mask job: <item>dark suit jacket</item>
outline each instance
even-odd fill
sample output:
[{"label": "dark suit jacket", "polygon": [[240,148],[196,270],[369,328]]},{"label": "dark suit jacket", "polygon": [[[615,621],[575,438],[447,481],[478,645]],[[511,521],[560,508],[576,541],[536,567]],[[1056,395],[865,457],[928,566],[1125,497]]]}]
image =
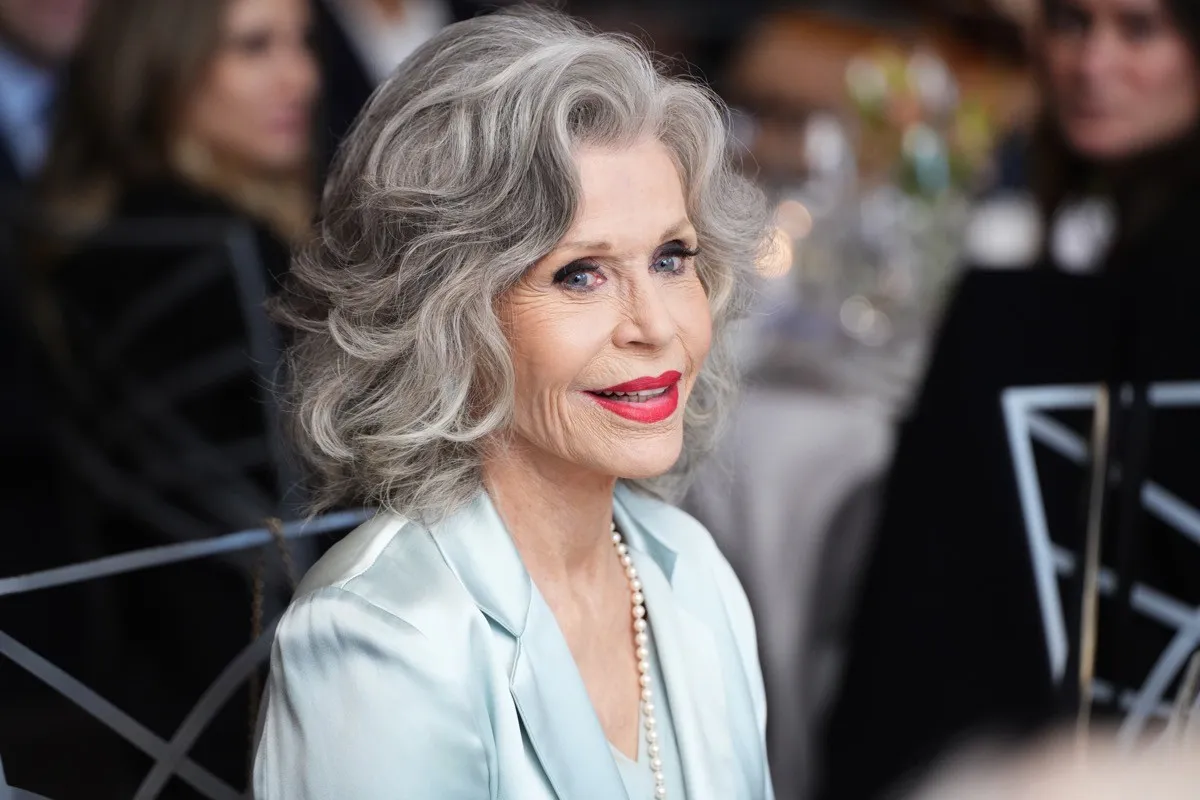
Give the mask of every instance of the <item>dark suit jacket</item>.
[{"label": "dark suit jacket", "polygon": [[[64,400],[55,418],[84,433],[80,439],[179,515],[200,521],[190,529],[213,535],[259,524],[263,516],[247,507],[245,522],[232,527],[212,499],[226,496],[235,471],[270,497],[276,469],[260,443],[267,436],[262,383],[247,352],[243,312],[227,272],[215,270],[203,247],[103,246],[87,241],[47,273],[62,315],[71,374],[89,376],[78,383],[54,382]],[[243,568],[211,558],[34,593],[0,605],[0,630],[10,633],[160,735],[169,738],[203,692],[250,639],[251,589]],[[72,704],[0,658],[0,743],[15,785],[53,797],[120,797],[145,776],[146,765],[117,735],[98,725],[79,725]],[[0,574],[53,567],[170,542],[174,537],[96,486],[100,484],[74,455],[63,458],[62,505],[74,520],[61,536],[32,521],[18,520],[0,541]],[[221,200],[178,182],[167,181],[127,191],[113,219],[153,233],[165,218],[249,222],[269,288],[288,267],[288,246]],[[245,697],[239,694],[214,719],[190,756],[235,787],[243,783],[250,725]],[[224,456],[227,471],[199,471],[202,449],[163,434],[161,412],[135,412],[148,403],[168,411]],[[115,369],[99,352],[116,330],[132,331],[116,349]],[[128,402],[124,382],[130,376],[149,387],[138,403]],[[21,458],[15,471],[46,483],[49,477]],[[153,316],[140,301],[155,293],[167,311]],[[70,770],[62,770],[61,752],[77,753]],[[34,737],[21,720],[38,719],[41,733]],[[171,790],[163,798],[190,796]],[[85,392],[64,389],[85,384]]]},{"label": "dark suit jacket", "polygon": [[[1079,571],[1086,517],[1093,406],[1060,409],[1044,398],[1103,383],[1135,386],[1200,380],[1200,325],[1192,307],[1200,291],[1199,253],[1194,234],[1200,192],[1194,190],[1100,275],[1073,275],[1046,268],[1017,271],[968,271],[950,302],[919,398],[902,427],[856,616],[841,693],[823,736],[823,800],[871,800],[971,737],[988,736],[1026,741],[1045,726],[1067,721],[1078,707]],[[1194,608],[1200,601],[1200,551],[1178,523],[1143,508],[1140,498],[1152,483],[1184,509],[1200,507],[1195,461],[1200,449],[1200,415],[1195,408],[1162,404],[1140,416],[1128,407],[1114,408],[1108,461],[1113,478],[1103,538],[1103,564],[1116,579],[1100,600],[1094,709],[1098,716],[1126,718],[1122,699],[1144,691],[1155,698],[1151,674],[1171,662],[1177,631],[1130,598],[1132,584],[1171,607]],[[1038,430],[1054,432],[1036,437],[1029,408],[1037,410]]]},{"label": "dark suit jacket", "polygon": [[23,182],[7,145],[0,136],[0,195],[15,191],[21,187]]},{"label": "dark suit jacket", "polygon": [[[338,145],[371,95],[375,86],[353,40],[344,29],[330,5],[334,0],[317,0],[315,7],[315,22],[318,52],[322,65],[322,88],[323,106],[318,133],[318,144],[321,154],[321,166],[327,167]],[[453,22],[468,19],[495,5],[478,0],[451,0],[448,4]]]}]

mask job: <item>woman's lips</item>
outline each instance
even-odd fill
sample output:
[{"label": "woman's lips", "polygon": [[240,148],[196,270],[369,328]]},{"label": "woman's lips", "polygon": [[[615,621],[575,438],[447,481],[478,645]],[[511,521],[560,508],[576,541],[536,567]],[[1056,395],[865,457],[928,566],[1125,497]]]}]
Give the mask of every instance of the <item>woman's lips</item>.
[{"label": "woman's lips", "polygon": [[598,405],[626,419],[645,424],[651,424],[663,421],[671,417],[678,407],[679,399],[678,383],[682,376],[678,371],[669,371],[658,377],[643,377],[602,390],[586,392]]},{"label": "woman's lips", "polygon": [[676,383],[682,378],[682,374],[674,370],[670,370],[657,377],[642,377],[617,385],[594,391],[606,393],[627,393],[667,388]]}]

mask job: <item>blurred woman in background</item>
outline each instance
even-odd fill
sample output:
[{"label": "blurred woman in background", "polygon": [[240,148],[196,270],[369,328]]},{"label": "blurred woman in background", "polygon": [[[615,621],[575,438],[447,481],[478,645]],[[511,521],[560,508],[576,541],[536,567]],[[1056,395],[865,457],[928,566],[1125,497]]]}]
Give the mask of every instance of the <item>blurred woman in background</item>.
[{"label": "blurred woman in background", "polygon": [[1098,247],[1098,261],[1127,261],[1133,251],[1121,256],[1118,251],[1142,246],[1151,228],[1165,222],[1174,212],[1188,211],[1200,187],[1200,77],[1197,73],[1200,48],[1200,7],[1180,0],[1127,0],[1098,3],[1079,0],[1044,0],[1044,31],[1040,41],[1040,68],[1050,107],[1039,127],[1031,179],[1048,222],[1074,202],[1094,198],[1109,204],[1116,220],[1110,248]]},{"label": "blurred woman in background", "polygon": [[[1195,538],[1200,491],[1194,478],[1200,445],[1200,412],[1183,396],[1200,378],[1200,226],[1200,6],[1190,0],[1044,0],[1035,50],[1046,99],[1032,175],[1050,231],[1082,201],[1094,200],[1112,223],[1068,242],[1051,235],[1043,262],[1025,271],[970,270],[952,298],[918,402],[903,424],[873,554],[864,581],[842,691],[827,731],[823,796],[843,800],[871,797],[963,737],[981,733],[1027,735],[1065,714],[1116,716],[1127,744],[1151,732],[1196,642],[1181,634],[1174,610],[1200,606],[1200,553]],[[1099,543],[1105,575],[1094,606],[1082,586],[1089,541]],[[1092,268],[1071,253],[1079,245],[1097,254]],[[1178,396],[1174,406],[1162,390],[1166,383]]]},{"label": "blurred woman in background", "polygon": [[[310,169],[313,109],[318,85],[317,65],[310,48],[310,11],[305,0],[180,0],[167,4],[149,0],[103,0],[72,69],[40,196],[52,223],[72,235],[94,232],[116,218],[211,213],[248,217],[281,246],[302,236],[308,228],[313,202]],[[273,273],[286,270],[285,259],[269,265]]]},{"label": "blurred woman in background", "polygon": [[[35,272],[49,291],[44,328],[63,373],[67,467],[75,476],[66,504],[81,518],[76,534],[96,556],[261,526],[265,517],[281,515],[284,479],[273,441],[270,368],[257,342],[272,339],[262,304],[288,268],[291,246],[306,236],[314,203],[311,174],[313,112],[320,77],[310,45],[310,7],[306,0],[102,0],[70,71],[38,201]],[[72,672],[158,734],[169,738],[206,689],[251,639],[251,582],[244,564],[208,560],[103,580],[111,610],[84,603],[92,616],[83,626],[98,642],[99,664],[69,666]],[[244,781],[249,728],[245,702],[229,704],[190,753],[194,761],[234,787]],[[127,796],[124,789],[97,789],[100,779],[81,766],[79,778],[94,796]],[[244,245],[240,260],[223,248],[235,230]],[[25,780],[24,787],[58,796],[55,787]],[[180,232],[195,241],[170,244],[167,240]],[[67,748],[96,754],[100,746]]]}]

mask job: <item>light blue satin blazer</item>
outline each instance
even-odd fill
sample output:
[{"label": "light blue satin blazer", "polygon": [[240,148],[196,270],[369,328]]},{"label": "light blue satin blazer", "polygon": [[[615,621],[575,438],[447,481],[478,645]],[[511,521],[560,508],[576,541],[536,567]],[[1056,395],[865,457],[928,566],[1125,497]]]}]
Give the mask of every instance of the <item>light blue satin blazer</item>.
[{"label": "light blue satin blazer", "polygon": [[[614,800],[627,796],[611,750],[556,619],[531,580],[508,533],[486,494],[431,530],[393,515],[380,515],[342,540],[308,573],[277,631],[254,771],[254,795],[261,800]],[[773,794],[765,754],[765,704],[752,615],[741,585],[704,527],[680,510],[619,485],[613,510],[641,574],[673,720],[688,800],[771,800]]]}]

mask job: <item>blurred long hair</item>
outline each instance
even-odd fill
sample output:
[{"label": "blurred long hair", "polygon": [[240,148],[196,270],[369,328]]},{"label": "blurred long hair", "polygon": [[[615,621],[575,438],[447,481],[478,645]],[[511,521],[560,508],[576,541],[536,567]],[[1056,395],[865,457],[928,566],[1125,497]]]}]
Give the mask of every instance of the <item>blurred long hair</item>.
[{"label": "blurred long hair", "polygon": [[[1043,216],[1049,222],[1060,207],[1074,198],[1093,193],[1107,194],[1115,202],[1118,229],[1109,263],[1119,263],[1126,248],[1143,236],[1184,192],[1200,187],[1200,121],[1187,133],[1120,164],[1104,166],[1085,159],[1067,143],[1048,101],[1035,127],[1030,165],[1033,187]],[[1195,0],[1160,0],[1172,21],[1188,43],[1196,62],[1200,65],[1200,3]],[[1039,40],[1033,48],[1035,66],[1043,86],[1049,85]],[[1058,0],[1040,0],[1043,16],[1051,10]]]},{"label": "blurred long hair", "polygon": [[312,170],[306,166],[286,175],[252,175],[234,165],[223,163],[218,154],[201,151],[186,136],[182,125],[186,108],[200,87],[221,46],[224,18],[231,0],[100,0],[89,28],[69,68],[47,164],[38,194],[42,211],[55,231],[72,238],[85,236],[107,223],[124,188],[176,178],[220,197],[238,209],[262,221],[286,240],[299,240],[308,229],[312,203]]}]

